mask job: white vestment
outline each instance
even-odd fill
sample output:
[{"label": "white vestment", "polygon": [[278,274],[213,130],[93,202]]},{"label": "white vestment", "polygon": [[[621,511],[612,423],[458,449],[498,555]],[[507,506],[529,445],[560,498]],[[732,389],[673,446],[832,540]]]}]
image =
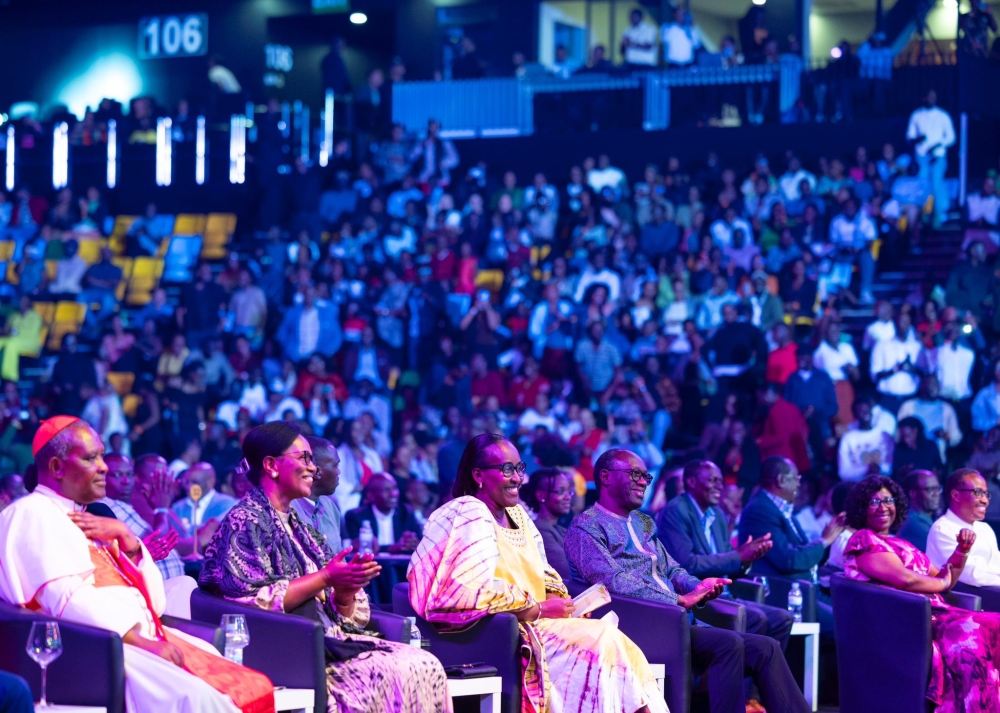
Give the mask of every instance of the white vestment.
[{"label": "white vestment", "polygon": [[[143,637],[156,640],[155,624],[141,592],[132,586],[95,586],[94,569],[90,554],[91,542],[66,515],[84,508],[40,484],[32,494],[20,499],[0,512],[0,599],[21,606],[33,602],[40,612],[65,620],[109,630],[123,636],[138,624]],[[208,684],[165,659],[128,644],[124,644],[126,710],[130,713],[147,713],[154,710],[165,713],[239,713],[239,709],[228,696],[217,691]],[[141,558],[136,566],[144,578],[153,609],[162,615],[166,600],[162,578],[146,547],[142,545]],[[219,653],[207,643],[170,628],[172,635],[213,654]]]}]

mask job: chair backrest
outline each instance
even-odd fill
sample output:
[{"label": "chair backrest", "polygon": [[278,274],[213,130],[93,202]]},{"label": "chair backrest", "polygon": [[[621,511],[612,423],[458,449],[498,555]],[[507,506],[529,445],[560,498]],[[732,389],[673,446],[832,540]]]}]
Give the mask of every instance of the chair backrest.
[{"label": "chair backrest", "polygon": [[202,247],[202,237],[198,235],[176,235],[169,239],[169,245],[166,251],[163,278],[166,282],[190,282],[192,275],[192,270],[197,262]]},{"label": "chair backrest", "polygon": [[926,692],[931,663],[932,641],[930,600],[924,595],[899,591],[888,587],[852,580],[840,573],[831,576],[833,606],[836,613],[835,622],[840,699],[840,710],[844,713],[879,713],[889,710],[905,713],[924,713],[926,709]]},{"label": "chair backrest", "polygon": [[[109,713],[124,713],[124,670],[123,647],[120,637],[113,632],[57,619],[63,643],[63,653],[49,666],[48,685],[47,689],[49,702],[71,705],[104,707]],[[0,601],[0,669],[16,673],[27,680],[37,701],[39,697],[41,676],[39,667],[28,655],[25,647],[33,622],[38,621],[50,621],[57,618],[29,612]]]},{"label": "chair backrest", "polygon": [[326,711],[327,698],[324,631],[318,622],[293,615],[267,611],[215,597],[201,590],[194,590],[191,595],[191,615],[193,620],[219,625],[223,614],[242,614],[246,617],[251,642],[244,650],[244,664],[268,676],[276,686],[315,690],[315,711]]},{"label": "chair backrest", "polygon": [[517,619],[513,614],[498,614],[486,616],[461,632],[443,634],[438,632],[433,625],[418,617],[409,602],[409,582],[402,582],[393,587],[393,613],[403,616],[415,617],[422,637],[430,642],[430,652],[446,666],[481,662],[495,667],[502,681],[501,696],[501,710],[505,713],[519,713],[521,709],[520,638]]}]

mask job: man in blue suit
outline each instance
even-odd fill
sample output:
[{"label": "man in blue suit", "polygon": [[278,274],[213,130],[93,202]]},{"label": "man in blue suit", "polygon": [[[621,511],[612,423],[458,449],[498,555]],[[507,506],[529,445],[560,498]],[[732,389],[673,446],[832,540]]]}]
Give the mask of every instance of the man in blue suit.
[{"label": "man in blue suit", "polygon": [[[761,467],[760,491],[752,497],[742,514],[739,526],[739,539],[758,538],[770,533],[774,545],[755,565],[755,574],[805,580],[818,584],[818,568],[828,557],[830,547],[844,528],[842,518],[836,518],[825,528],[820,539],[810,541],[794,517],[793,505],[801,483],[801,477],[795,465],[788,459],[778,456],[766,458]],[[833,633],[832,603],[828,595],[817,592],[817,614],[823,633]]]},{"label": "man in blue suit", "polygon": [[[736,579],[747,575],[753,563],[765,556],[773,546],[769,532],[758,538],[749,537],[735,550],[730,543],[726,517],[719,507],[723,485],[723,475],[713,462],[701,460],[688,463],[683,470],[684,494],[671,500],[659,514],[656,521],[658,536],[668,552],[691,574],[702,579],[709,577],[721,577]],[[787,610],[739,599],[747,610],[747,633],[770,636],[779,642],[784,650],[787,645],[794,619]]]},{"label": "man in blue suit", "polygon": [[19,676],[0,670],[0,711],[7,713],[30,713],[34,712],[33,696],[25,680]]},{"label": "man in blue suit", "polygon": [[307,359],[315,353],[330,357],[340,349],[343,341],[343,335],[337,308],[325,300],[317,299],[315,287],[310,286],[304,289],[302,303],[289,308],[279,328],[277,336],[286,356],[293,361],[298,362]]}]

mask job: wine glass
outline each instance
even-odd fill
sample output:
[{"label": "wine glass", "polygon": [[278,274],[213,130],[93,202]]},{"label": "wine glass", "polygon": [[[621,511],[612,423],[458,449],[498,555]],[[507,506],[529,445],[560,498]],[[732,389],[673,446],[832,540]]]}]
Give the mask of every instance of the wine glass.
[{"label": "wine glass", "polygon": [[33,622],[26,647],[27,654],[40,666],[42,670],[40,708],[49,707],[46,696],[47,686],[47,666],[61,655],[63,647],[58,623],[53,621],[39,621]]},{"label": "wine glass", "polygon": [[221,622],[225,637],[225,646],[224,657],[236,663],[242,664],[243,650],[250,642],[250,638],[245,616],[241,614],[224,614]]}]

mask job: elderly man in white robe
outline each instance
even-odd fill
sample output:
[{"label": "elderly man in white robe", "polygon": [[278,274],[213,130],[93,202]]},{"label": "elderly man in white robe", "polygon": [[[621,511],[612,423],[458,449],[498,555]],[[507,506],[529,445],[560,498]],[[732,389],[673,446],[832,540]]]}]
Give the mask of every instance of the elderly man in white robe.
[{"label": "elderly man in white robe", "polygon": [[123,639],[127,712],[213,713],[261,713],[274,711],[273,687],[264,675],[225,660],[207,643],[163,626],[158,617],[166,604],[162,578],[145,545],[120,521],[83,512],[86,505],[105,496],[106,469],[102,440],[90,426],[76,417],[56,416],[42,423],[31,444],[39,475],[36,490],[0,512],[0,599],[62,619],[114,631]]}]

